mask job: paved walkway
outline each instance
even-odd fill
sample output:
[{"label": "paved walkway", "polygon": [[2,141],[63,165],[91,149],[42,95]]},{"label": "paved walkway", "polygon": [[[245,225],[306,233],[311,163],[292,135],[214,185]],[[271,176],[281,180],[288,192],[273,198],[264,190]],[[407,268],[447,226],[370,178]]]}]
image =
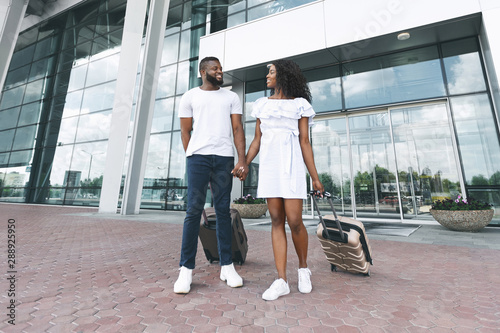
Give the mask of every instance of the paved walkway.
[{"label": "paved walkway", "polygon": [[[191,293],[184,295],[173,294],[173,285],[177,276],[183,213],[146,211],[137,216],[126,216],[97,214],[95,209],[14,204],[0,204],[0,215],[3,219],[1,250],[3,257],[0,307],[3,311],[0,332],[414,332],[500,332],[500,228],[487,228],[476,234],[447,231],[438,225],[424,225],[407,237],[369,234],[374,260],[370,277],[342,272],[331,272],[313,230],[314,221],[305,221],[309,226],[309,266],[312,272],[313,291],[309,294],[298,293],[296,271],[298,264],[290,240],[288,268],[291,293],[275,301],[267,302],[261,299],[262,293],[275,278],[269,227],[264,220],[244,220],[249,240],[249,251],[246,262],[237,268],[245,283],[242,288],[232,289],[219,280],[219,265],[207,263],[200,245]],[[15,254],[15,265],[8,268],[8,225],[15,225]],[[15,309],[9,303],[15,300]]]}]

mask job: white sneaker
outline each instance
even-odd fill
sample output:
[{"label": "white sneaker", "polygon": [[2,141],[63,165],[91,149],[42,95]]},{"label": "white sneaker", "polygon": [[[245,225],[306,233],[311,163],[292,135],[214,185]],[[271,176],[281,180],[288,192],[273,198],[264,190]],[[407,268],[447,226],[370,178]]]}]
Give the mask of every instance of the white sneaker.
[{"label": "white sneaker", "polygon": [[311,279],[310,281],[311,271],[307,268],[299,268],[298,271],[298,288],[301,293],[310,293],[312,289]]},{"label": "white sneaker", "polygon": [[288,282],[286,282],[281,278],[276,280],[275,280],[269,288],[263,293],[262,298],[265,300],[276,300],[278,297],[289,294],[290,290],[289,287]]},{"label": "white sneaker", "polygon": [[235,270],[233,264],[229,264],[231,265],[227,265],[221,266],[220,278],[222,281],[226,281],[227,285],[233,288],[237,287],[241,287],[243,284],[243,280],[238,274]]},{"label": "white sneaker", "polygon": [[189,292],[190,290],[190,286],[192,282],[192,269],[187,268],[183,266],[179,268],[179,276],[177,280],[174,285],[174,292],[177,293],[181,293],[185,294]]}]

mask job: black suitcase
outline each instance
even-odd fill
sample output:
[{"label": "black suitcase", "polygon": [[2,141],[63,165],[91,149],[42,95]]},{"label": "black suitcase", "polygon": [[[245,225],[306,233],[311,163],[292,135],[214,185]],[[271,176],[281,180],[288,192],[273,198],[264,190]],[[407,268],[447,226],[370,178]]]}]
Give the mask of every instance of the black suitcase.
[{"label": "black suitcase", "polygon": [[362,222],[348,217],[338,217],[335,211],[331,195],[327,192],[324,194],[330,204],[333,214],[322,217],[313,190],[310,195],[313,198],[320,221],[317,228],[317,235],[328,262],[330,262],[332,271],[338,268],[349,272],[360,273],[369,276],[370,274],[369,268],[373,263],[372,261],[371,250],[365,230]]},{"label": "black suitcase", "polygon": [[[216,234],[216,220],[215,209],[212,207],[205,208],[202,215],[199,236],[207,259],[211,263],[214,261],[219,261],[218,246]],[[246,258],[248,250],[248,239],[238,210],[232,208],[230,209],[232,230],[232,261],[243,265]]]}]

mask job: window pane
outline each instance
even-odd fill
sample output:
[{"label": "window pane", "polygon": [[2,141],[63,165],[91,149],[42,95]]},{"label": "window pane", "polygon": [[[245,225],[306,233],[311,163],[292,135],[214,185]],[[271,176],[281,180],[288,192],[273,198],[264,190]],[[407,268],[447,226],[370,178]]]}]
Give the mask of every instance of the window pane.
[{"label": "window pane", "polygon": [[172,96],[175,94],[175,89],[176,69],[177,65],[172,65],[161,68],[159,74],[158,79],[158,83],[156,99]]},{"label": "window pane", "polygon": [[309,82],[309,85],[312,96],[312,105],[316,113],[319,112],[337,110],[342,110],[341,84],[338,66],[333,67],[323,68],[318,70],[310,71],[304,73]]},{"label": "window pane", "polygon": [[175,34],[170,36],[169,36],[164,39],[163,49],[161,62],[161,66],[162,66],[176,62],[178,58],[179,42],[179,34]]},{"label": "window pane", "polygon": [[43,89],[45,80],[41,80],[35,81],[26,85],[26,91],[23,103],[28,103],[43,99]]},{"label": "window pane", "polygon": [[[16,167],[23,166],[28,166],[30,163],[32,158],[33,152],[33,150],[25,150],[21,151],[11,152],[9,163],[9,166],[13,167],[18,166]],[[26,183],[30,177],[26,177],[25,179]],[[25,182],[19,185],[21,186],[25,186]],[[25,174],[24,174],[21,176],[29,176]]]},{"label": "window pane", "polygon": [[179,63],[177,73],[177,87],[176,94],[182,94],[188,90],[189,86],[189,79],[191,71],[190,70],[190,62],[182,62],[184,63]]},{"label": "window pane", "polygon": [[154,114],[153,119],[151,133],[170,131],[172,130],[172,118],[174,110],[173,111],[174,105],[174,98],[165,99],[157,100],[155,104]]},{"label": "window pane", "polygon": [[102,177],[104,173],[107,147],[107,141],[100,141],[102,142],[97,142],[75,145],[71,167],[72,170],[81,171],[82,174],[81,179],[84,181],[83,184],[78,184],[78,186],[83,185],[87,187],[98,187],[102,185]]},{"label": "window pane", "polygon": [[[21,50],[14,53],[10,64],[10,68],[12,69],[16,68],[29,64],[32,60],[35,47],[35,45],[31,45]],[[22,38],[22,35],[20,35],[19,38]]]},{"label": "window pane", "polygon": [[17,127],[16,126],[18,121],[20,108],[16,107],[17,108],[7,109],[9,110],[0,111],[0,130]]},{"label": "window pane", "polygon": [[104,82],[114,80],[117,78],[119,59],[120,61],[120,54],[115,54],[115,55],[108,57],[95,61],[89,63],[89,68],[87,76],[86,86],[92,86]]},{"label": "window pane", "polygon": [[76,140],[76,142],[91,141],[103,139],[107,139],[109,135],[109,131],[111,120],[112,111],[106,111],[104,112],[94,113],[80,116],[80,119],[78,125],[78,130]]},{"label": "window pane", "polygon": [[242,12],[228,16],[227,20],[228,20],[227,24],[228,28],[230,28],[236,26],[240,24],[245,23],[246,19],[246,14],[245,12]]},{"label": "window pane", "polygon": [[[69,82],[67,84],[67,91],[70,92],[76,90],[81,89],[85,86],[85,82],[87,71],[87,65],[83,65],[81,66],[72,68],[70,72]],[[58,84],[59,86],[61,80],[65,80],[62,82],[66,82],[67,78],[67,74],[63,72],[63,74],[58,75]]]},{"label": "window pane", "polygon": [[14,140],[13,149],[16,150],[31,148],[33,148],[35,144],[35,139],[37,127],[36,125],[32,125],[32,126],[21,127],[17,129]]},{"label": "window pane", "polygon": [[80,114],[81,103],[82,101],[83,91],[79,90],[81,91],[77,91],[70,93],[67,94],[62,117],[69,117]]},{"label": "window pane", "polygon": [[4,91],[2,97],[0,104],[0,110],[10,108],[12,107],[21,105],[25,89],[25,85],[19,87]]},{"label": "window pane", "polygon": [[[58,130],[58,135],[57,142],[62,145],[73,144],[75,140],[76,131],[78,122],[78,117],[73,117],[69,118],[66,118],[60,121],[49,122],[48,130],[52,128],[54,129],[50,132],[57,133]],[[47,145],[50,142],[46,142]],[[54,140],[50,140],[53,142]],[[60,123],[60,128],[59,126]]]},{"label": "window pane", "polygon": [[428,47],[420,49],[345,64],[343,80],[346,108],[353,108],[429,98],[444,96],[445,92],[443,79],[441,73],[437,47]]},{"label": "window pane", "polygon": [[37,102],[35,103],[27,104],[22,107],[21,112],[19,119],[18,126],[22,126],[37,123],[39,119],[41,110],[40,111],[41,104]]},{"label": "window pane", "polygon": [[461,40],[449,43],[443,44],[443,59],[444,67],[446,72],[448,88],[451,94],[457,94],[481,91],[486,90],[486,86],[480,59],[479,53],[477,49],[476,39]]},{"label": "window pane", "polygon": [[[149,147],[145,174],[145,178],[152,180],[166,180],[168,176],[169,159],[170,147],[171,133],[164,134],[151,135]],[[155,186],[153,183],[149,186]]]},{"label": "window pane", "polygon": [[27,65],[14,70],[9,72],[6,78],[5,82],[4,89],[9,89],[11,88],[27,82],[28,74],[29,76],[30,67],[31,66]]},{"label": "window pane", "polygon": [[180,132],[174,132],[172,136],[172,143],[170,163],[169,176],[169,180],[176,183],[176,185],[181,186],[187,186],[186,171],[186,158],[185,154],[181,140]]},{"label": "window pane", "polygon": [[467,185],[500,185],[500,177],[498,177],[500,170],[500,147],[498,135],[495,126],[495,122],[489,100],[486,94],[479,95],[460,97],[450,99],[454,118],[461,157]]},{"label": "window pane", "polygon": [[115,87],[116,81],[115,81],[93,87],[85,89],[81,110],[81,113],[89,113],[102,110],[111,109],[113,106]]},{"label": "window pane", "polygon": [[62,186],[66,182],[64,177],[66,172],[70,170],[70,163],[73,149],[73,145],[57,147],[52,164],[52,168],[50,170],[50,185],[54,187]]},{"label": "window pane", "polygon": [[13,128],[12,130],[2,131],[0,133],[0,152],[6,151],[10,151],[11,149],[14,137],[15,131]]}]

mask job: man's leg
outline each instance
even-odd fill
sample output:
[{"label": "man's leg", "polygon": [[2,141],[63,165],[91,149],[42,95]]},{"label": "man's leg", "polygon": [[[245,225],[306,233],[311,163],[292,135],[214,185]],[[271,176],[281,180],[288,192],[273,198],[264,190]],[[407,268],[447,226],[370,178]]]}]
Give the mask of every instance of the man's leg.
[{"label": "man's leg", "polygon": [[205,203],[211,167],[210,166],[210,157],[202,155],[193,155],[187,158],[188,186],[188,198],[186,216],[184,220],[180,265],[190,269],[195,268],[195,259],[197,251],[198,239],[200,226],[201,216]]},{"label": "man's leg", "polygon": [[214,206],[216,213],[216,231],[218,243],[218,248],[221,268],[221,272],[220,276],[221,280],[226,281],[230,287],[239,287],[243,285],[243,281],[239,275],[235,271],[232,261],[232,229],[230,211],[230,200],[233,178],[231,172],[234,166],[234,158],[223,157],[219,156],[214,156],[213,172],[211,179],[211,184],[213,192],[214,202]]}]

